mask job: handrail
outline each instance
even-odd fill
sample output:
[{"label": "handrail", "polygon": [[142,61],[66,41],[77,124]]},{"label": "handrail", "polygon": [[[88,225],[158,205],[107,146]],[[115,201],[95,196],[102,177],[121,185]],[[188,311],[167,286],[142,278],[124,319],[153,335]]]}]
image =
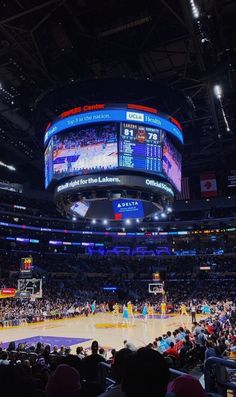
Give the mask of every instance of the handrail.
[{"label": "handrail", "polygon": [[225,359],[217,357],[211,357],[206,360],[204,369],[205,383],[205,388],[206,392],[213,392],[212,387],[212,383],[211,372],[213,368],[215,371],[216,381],[219,388],[219,392],[223,394],[225,396],[227,395],[227,391],[228,389],[236,391],[236,384],[228,381],[226,375],[225,371],[222,371],[222,367],[233,369],[234,369],[236,373],[236,361],[231,360],[229,359]]},{"label": "handrail", "polygon": [[[115,384],[115,382],[112,378],[108,377],[106,372],[110,371],[111,369],[111,364],[105,363],[106,362],[102,362],[98,364],[101,370],[99,376],[99,382],[103,387],[107,381],[110,385]],[[186,375],[186,373],[179,371],[175,369],[170,368],[170,371],[171,375],[174,375],[174,377],[183,376],[181,375]]]}]

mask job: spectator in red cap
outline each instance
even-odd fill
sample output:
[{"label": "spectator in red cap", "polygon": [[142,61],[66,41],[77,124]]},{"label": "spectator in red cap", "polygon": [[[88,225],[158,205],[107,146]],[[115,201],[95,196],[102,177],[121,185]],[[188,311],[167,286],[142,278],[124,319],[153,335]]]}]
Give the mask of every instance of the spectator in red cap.
[{"label": "spectator in red cap", "polygon": [[188,375],[185,375],[178,377],[168,385],[168,392],[173,392],[176,397],[206,397],[206,393],[205,391],[198,380],[192,376]]},{"label": "spectator in red cap", "polygon": [[55,371],[50,377],[47,384],[46,389],[46,397],[79,397],[81,388],[80,377],[79,372],[75,369],[65,364],[62,364],[57,367]]}]

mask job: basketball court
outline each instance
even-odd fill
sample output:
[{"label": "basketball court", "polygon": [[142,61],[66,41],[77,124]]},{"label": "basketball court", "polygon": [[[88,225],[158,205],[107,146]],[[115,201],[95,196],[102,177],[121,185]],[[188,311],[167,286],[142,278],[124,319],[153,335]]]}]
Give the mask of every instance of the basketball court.
[{"label": "basketball court", "polygon": [[40,341],[52,346],[57,345],[71,346],[73,353],[79,344],[85,348],[89,348],[91,344],[91,340],[97,339],[99,344],[107,350],[114,348],[119,349],[123,347],[123,341],[126,340],[133,343],[136,347],[144,346],[168,331],[172,331],[180,326],[186,326],[190,329],[192,328],[190,316],[184,316],[182,319],[180,315],[168,315],[163,318],[158,315],[145,321],[141,315],[135,315],[134,319],[129,319],[127,324],[123,323],[122,314],[116,318],[113,314],[107,313],[98,313],[93,316],[91,314],[87,317],[83,316],[79,316],[75,318],[58,320],[47,320],[43,322],[31,324],[25,324],[14,327],[5,327],[0,329],[0,339],[3,347],[7,346],[10,341],[15,341],[16,344],[25,342],[30,345]]}]

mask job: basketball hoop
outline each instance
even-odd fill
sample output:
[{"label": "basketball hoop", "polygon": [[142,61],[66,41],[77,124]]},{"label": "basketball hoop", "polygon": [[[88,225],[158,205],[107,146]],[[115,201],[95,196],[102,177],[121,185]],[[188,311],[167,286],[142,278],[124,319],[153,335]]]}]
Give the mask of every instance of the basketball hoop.
[{"label": "basketball hoop", "polygon": [[159,291],[158,287],[154,287],[153,290],[153,294],[156,296],[157,295]]},{"label": "basketball hoop", "polygon": [[157,295],[158,294],[162,294],[163,292],[163,283],[149,283],[148,288],[148,292],[151,294]]}]

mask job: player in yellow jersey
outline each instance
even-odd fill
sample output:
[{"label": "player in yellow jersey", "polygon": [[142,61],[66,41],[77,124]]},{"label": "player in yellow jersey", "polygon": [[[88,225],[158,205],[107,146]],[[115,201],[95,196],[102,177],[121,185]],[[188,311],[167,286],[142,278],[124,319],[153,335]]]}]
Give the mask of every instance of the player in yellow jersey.
[{"label": "player in yellow jersey", "polygon": [[186,315],[187,317],[187,308],[185,304],[183,302],[180,307],[180,312],[181,316]]},{"label": "player in yellow jersey", "polygon": [[119,306],[116,302],[113,306],[113,314],[114,316],[118,316],[119,314]]},{"label": "player in yellow jersey", "polygon": [[153,318],[154,314],[154,310],[153,305],[149,304],[148,307],[148,316],[152,318]]},{"label": "player in yellow jersey", "polygon": [[166,302],[162,301],[161,304],[161,316],[165,316],[166,315],[166,311],[167,307]]},{"label": "player in yellow jersey", "polygon": [[127,304],[129,318],[134,318],[133,309],[133,305],[131,301],[130,300]]}]

